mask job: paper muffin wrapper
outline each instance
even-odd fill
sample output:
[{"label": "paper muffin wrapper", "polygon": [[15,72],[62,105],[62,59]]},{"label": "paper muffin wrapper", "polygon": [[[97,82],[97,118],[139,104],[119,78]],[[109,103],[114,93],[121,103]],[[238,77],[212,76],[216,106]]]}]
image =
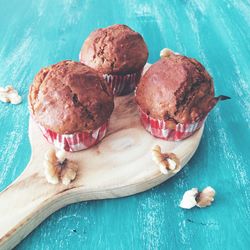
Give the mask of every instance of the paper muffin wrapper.
[{"label": "paper muffin wrapper", "polygon": [[146,114],[146,113],[139,108],[140,115],[140,119],[143,126],[146,130],[154,136],[165,140],[174,141],[179,141],[184,139],[190,136],[204,124],[206,118],[203,119],[193,123],[180,123],[176,124],[174,128],[169,128],[164,120],[155,119]]},{"label": "paper muffin wrapper", "polygon": [[55,147],[62,150],[73,152],[83,150],[95,145],[103,139],[106,134],[109,122],[108,121],[98,128],[90,132],[85,132],[70,134],[59,134],[55,132],[40,125],[39,126],[42,132],[44,137],[46,138],[49,143],[54,144]]},{"label": "paper muffin wrapper", "polygon": [[123,75],[119,75],[103,74],[103,77],[106,82],[108,89],[114,94],[112,95],[120,96],[128,94],[134,91],[139,81],[141,76],[142,70],[139,71],[135,73]]}]

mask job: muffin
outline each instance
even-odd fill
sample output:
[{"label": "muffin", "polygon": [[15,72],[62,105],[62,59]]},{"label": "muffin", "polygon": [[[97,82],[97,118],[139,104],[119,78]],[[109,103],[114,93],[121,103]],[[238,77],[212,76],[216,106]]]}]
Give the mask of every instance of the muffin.
[{"label": "muffin", "polygon": [[115,95],[125,95],[133,91],[139,80],[144,66],[146,64],[148,57],[148,50],[146,45],[142,36],[125,25],[117,25],[110,26],[106,28],[98,29],[90,34],[82,46],[79,57],[81,62],[96,70],[102,74],[110,91]]},{"label": "muffin", "polygon": [[63,61],[49,67],[41,69],[34,79],[29,91],[29,107],[32,117],[39,125],[43,134],[49,143],[53,143],[57,148],[69,151],[77,151],[88,148],[96,144],[105,136],[108,126],[108,122],[114,107],[113,96],[106,91],[104,81],[100,75],[96,71],[85,65],[79,62],[73,62],[74,61]]},{"label": "muffin", "polygon": [[184,139],[191,135],[202,126],[206,117],[209,112],[216,104],[220,100],[224,100],[230,98],[225,96],[214,97],[214,88],[213,79],[202,65],[194,59],[174,53],[168,50],[161,59],[151,66],[142,78],[136,90],[136,101],[139,106],[140,115],[142,124],[146,130],[156,137],[168,140],[172,140],[176,141]]}]

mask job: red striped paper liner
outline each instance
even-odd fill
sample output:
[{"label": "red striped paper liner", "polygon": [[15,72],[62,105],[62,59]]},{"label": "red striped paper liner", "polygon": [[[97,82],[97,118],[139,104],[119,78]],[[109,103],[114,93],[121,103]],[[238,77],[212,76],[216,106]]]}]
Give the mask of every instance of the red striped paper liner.
[{"label": "red striped paper liner", "polygon": [[131,74],[121,75],[103,74],[103,77],[106,82],[109,90],[110,88],[113,94],[113,95],[120,96],[128,94],[134,91],[139,81],[141,76],[142,70],[139,71]]},{"label": "red striped paper liner", "polygon": [[49,129],[45,128],[40,125],[39,126],[42,132],[44,137],[46,138],[49,143],[54,144],[56,148],[67,151],[74,152],[86,149],[94,145],[95,145],[103,139],[107,131],[108,125],[108,121],[98,128],[90,132],[85,132],[70,134],[59,134]]},{"label": "red striped paper liner", "polygon": [[180,123],[176,124],[174,129],[172,129],[168,128],[167,123],[163,120],[155,119],[146,114],[140,107],[139,109],[140,115],[140,119],[143,126],[146,130],[154,136],[165,140],[174,141],[179,141],[184,139],[192,135],[197,130],[202,126],[205,121],[206,118],[203,119],[193,123]]}]

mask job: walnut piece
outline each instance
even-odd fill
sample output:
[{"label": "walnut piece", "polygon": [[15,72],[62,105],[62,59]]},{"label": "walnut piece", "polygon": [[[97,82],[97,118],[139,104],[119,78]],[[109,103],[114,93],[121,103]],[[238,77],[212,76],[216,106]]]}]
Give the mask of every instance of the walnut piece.
[{"label": "walnut piece", "polygon": [[180,169],[180,162],[176,155],[172,153],[162,153],[159,145],[155,145],[152,149],[152,158],[154,162],[158,165],[160,170],[163,174],[167,174],[170,172],[175,173],[179,171]]},{"label": "walnut piece", "polygon": [[160,56],[161,58],[165,57],[169,57],[173,52],[169,49],[167,48],[163,48],[160,52]]},{"label": "walnut piece", "polygon": [[204,207],[210,206],[213,201],[214,201],[214,197],[216,192],[215,191],[212,187],[209,186],[204,189],[203,190],[203,191],[199,193],[196,199],[197,201],[197,206],[201,208]]},{"label": "walnut piece", "polygon": [[76,163],[70,160],[66,159],[64,151],[59,151],[55,152],[55,150],[51,150],[46,153],[45,158],[44,164],[45,170],[45,176],[48,182],[52,184],[57,184],[61,181],[64,185],[69,185],[71,181],[73,181],[76,177],[78,166]]},{"label": "walnut piece", "polygon": [[196,188],[192,188],[192,189],[185,192],[181,201],[180,205],[179,205],[180,207],[185,209],[189,209],[197,205],[197,203],[196,198],[198,194],[198,189]]},{"label": "walnut piece", "polygon": [[212,187],[208,186],[201,192],[199,192],[197,188],[192,188],[192,189],[185,192],[179,206],[182,208],[186,209],[190,209],[196,206],[197,206],[201,208],[205,207],[210,206],[213,201],[214,201],[215,191]]},{"label": "walnut piece", "polygon": [[0,87],[0,101],[5,102],[9,102],[16,105],[22,102],[22,100],[21,96],[19,96],[18,92],[13,88],[14,87],[9,85],[4,88]]},{"label": "walnut piece", "polygon": [[160,56],[161,58],[166,57],[168,57],[172,54],[179,55],[179,53],[177,53],[167,48],[163,48],[160,52]]}]

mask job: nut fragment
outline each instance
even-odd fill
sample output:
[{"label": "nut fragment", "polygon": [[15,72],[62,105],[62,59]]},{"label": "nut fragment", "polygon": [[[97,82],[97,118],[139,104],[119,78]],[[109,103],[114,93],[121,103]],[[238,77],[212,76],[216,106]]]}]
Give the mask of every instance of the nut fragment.
[{"label": "nut fragment", "polygon": [[179,53],[174,52],[168,48],[163,48],[160,52],[160,56],[161,58],[166,57],[168,57],[172,54],[179,55]]},{"label": "nut fragment", "polygon": [[75,162],[66,159],[64,151],[59,151],[55,152],[55,150],[51,150],[46,153],[45,158],[44,166],[45,168],[45,176],[48,182],[52,184],[57,184],[61,181],[64,185],[69,185],[71,181],[73,181],[76,177],[78,166]]},{"label": "nut fragment", "polygon": [[56,155],[57,160],[62,164],[64,163],[62,162],[64,162],[66,158],[65,151],[64,150],[61,150],[57,151],[55,155]]},{"label": "nut fragment", "polygon": [[185,192],[181,201],[180,205],[179,205],[180,207],[185,209],[189,209],[197,205],[197,203],[196,198],[198,194],[198,189],[196,188],[192,188],[192,189]]},{"label": "nut fragment", "polygon": [[72,161],[68,161],[67,166],[68,167],[63,168],[61,172],[61,180],[64,185],[69,185],[71,181],[72,181],[76,178],[77,168],[78,170],[78,165]]},{"label": "nut fragment", "polygon": [[22,102],[22,100],[21,96],[19,96],[18,92],[12,87],[14,86],[7,85],[9,86],[4,87],[6,88],[0,87],[0,101],[5,102],[9,102],[13,104],[18,104]]},{"label": "nut fragment", "polygon": [[170,170],[173,174],[174,173],[178,172],[180,168],[180,164],[179,160],[175,154],[171,153],[162,153],[159,145],[155,145],[152,149],[152,158],[155,163],[159,166],[160,170],[163,174],[168,174]]},{"label": "nut fragment", "polygon": [[197,188],[192,188],[192,189],[185,192],[179,206],[182,208],[187,209],[189,209],[195,206],[197,206],[201,208],[204,207],[210,206],[213,201],[214,201],[215,191],[212,187],[208,186],[201,192],[199,192]]},{"label": "nut fragment", "polygon": [[169,57],[173,52],[169,49],[167,48],[163,48],[160,52],[160,56],[161,58],[165,57]]},{"label": "nut fragment", "polygon": [[214,201],[215,191],[212,187],[208,186],[209,187],[206,187],[203,191],[199,193],[196,199],[197,201],[197,206],[199,207],[203,207],[210,206],[213,201]]}]

